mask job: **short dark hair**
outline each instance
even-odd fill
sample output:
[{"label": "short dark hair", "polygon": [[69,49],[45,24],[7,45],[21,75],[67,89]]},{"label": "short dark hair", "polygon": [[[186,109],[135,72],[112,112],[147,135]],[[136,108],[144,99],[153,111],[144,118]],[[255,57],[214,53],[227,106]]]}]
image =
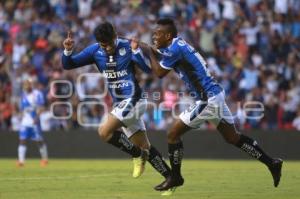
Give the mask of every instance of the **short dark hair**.
[{"label": "short dark hair", "polygon": [[112,24],[111,23],[106,21],[100,24],[96,27],[94,31],[94,35],[97,41],[100,42],[104,42],[104,43],[112,41],[116,36],[116,33],[114,28]]},{"label": "short dark hair", "polygon": [[177,37],[177,29],[175,24],[173,20],[169,18],[161,18],[163,19],[159,19],[157,22],[158,25],[168,26],[168,31],[171,33],[172,37]]}]

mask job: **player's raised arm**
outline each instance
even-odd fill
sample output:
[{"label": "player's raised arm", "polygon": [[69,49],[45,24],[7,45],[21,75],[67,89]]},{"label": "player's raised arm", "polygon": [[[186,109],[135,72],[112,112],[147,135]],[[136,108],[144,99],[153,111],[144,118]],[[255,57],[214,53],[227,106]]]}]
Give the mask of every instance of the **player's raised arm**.
[{"label": "player's raised arm", "polygon": [[138,67],[144,72],[149,74],[150,72],[151,74],[151,65],[149,59],[145,56],[143,51],[139,48],[139,41],[134,38],[132,39],[131,40],[131,44],[132,56],[132,60],[136,63],[137,67]]},{"label": "player's raised arm", "polygon": [[64,69],[68,70],[72,69],[91,64],[94,62],[93,56],[93,52],[98,48],[98,44],[95,44],[88,47],[79,53],[75,55],[73,55],[74,46],[75,42],[72,34],[70,30],[67,34],[67,38],[63,41],[63,45],[64,49],[62,57],[62,64]]}]

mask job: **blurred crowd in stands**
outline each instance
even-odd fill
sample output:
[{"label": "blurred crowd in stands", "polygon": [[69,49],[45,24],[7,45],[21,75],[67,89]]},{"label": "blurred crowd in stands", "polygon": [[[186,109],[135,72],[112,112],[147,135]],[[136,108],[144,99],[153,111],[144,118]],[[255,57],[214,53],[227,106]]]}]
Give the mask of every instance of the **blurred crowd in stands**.
[{"label": "blurred crowd in stands", "polygon": [[[141,41],[151,44],[152,30],[157,19],[161,17],[170,17],[176,20],[180,36],[200,51],[207,61],[209,69],[226,91],[227,101],[240,129],[265,129],[269,130],[278,129],[300,129],[300,0],[295,0],[9,0],[0,2],[0,127],[1,131],[9,129],[17,131],[19,127],[21,114],[19,110],[19,101],[22,90],[22,80],[29,78],[35,79],[35,87],[43,92],[47,101],[46,111],[40,115],[42,130],[47,131],[55,129],[89,128],[80,124],[98,124],[103,118],[103,109],[100,105],[85,102],[99,102],[111,105],[111,100],[109,96],[95,96],[103,91],[104,83],[102,79],[97,76],[79,76],[85,73],[97,73],[96,66],[90,66],[70,71],[63,71],[61,62],[62,44],[68,30],[72,30],[76,45],[77,52],[95,41],[92,33],[97,24],[105,20],[111,21],[116,27],[119,35],[128,38],[135,36],[139,37]],[[157,104],[164,103],[158,108],[150,108],[144,116],[145,123],[149,129],[165,129],[175,120],[171,115],[171,109],[178,102],[188,105],[193,102],[193,97],[185,92],[185,87],[173,72],[163,79],[139,72],[137,75],[149,101]],[[264,117],[255,117],[259,112],[245,110],[250,107],[254,108],[261,108],[258,104],[249,104],[250,100],[264,104]],[[181,105],[176,107],[176,113],[184,110],[187,106]],[[60,117],[69,117],[69,119],[54,119],[51,112]],[[205,124],[202,129],[211,129],[211,125]],[[71,86],[65,82],[60,80],[67,80],[71,82]],[[72,97],[65,96],[73,90]],[[50,84],[57,79],[56,84]]]}]

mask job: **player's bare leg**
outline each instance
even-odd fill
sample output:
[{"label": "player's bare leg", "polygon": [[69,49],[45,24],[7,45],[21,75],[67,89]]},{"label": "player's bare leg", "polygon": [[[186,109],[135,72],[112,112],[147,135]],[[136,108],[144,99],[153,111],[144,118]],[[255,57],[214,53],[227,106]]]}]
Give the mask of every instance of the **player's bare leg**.
[{"label": "player's bare leg", "polygon": [[111,114],[108,114],[108,115],[107,119],[105,123],[99,126],[98,131],[98,133],[101,139],[106,142],[109,142],[113,136],[115,132],[116,131],[124,125],[116,118]]},{"label": "player's bare leg", "polygon": [[[111,114],[109,114],[107,120],[103,125],[99,126],[98,132],[102,140],[112,145],[129,154],[134,158],[139,158],[143,161],[141,162],[146,162],[148,157],[148,151],[140,149],[139,147],[134,145],[127,137],[123,132],[117,130],[119,129],[119,128],[123,126],[123,125],[120,120],[119,120],[114,116]],[[137,171],[141,173],[144,169],[144,165],[140,163],[139,167],[135,168],[136,169],[140,171]]]},{"label": "player's bare leg", "polygon": [[[145,131],[138,131],[129,138],[132,143],[141,148],[149,151],[149,156],[148,161],[155,170],[160,173],[163,177],[168,178],[171,174],[171,170],[164,160],[163,160],[162,156],[158,150],[153,146],[150,144],[149,140]],[[133,177],[136,178],[138,177],[142,174],[135,169],[134,170],[133,173]],[[136,158],[133,159],[134,165],[134,169],[135,168],[137,164],[141,164],[140,160]]]},{"label": "player's bare leg", "polygon": [[[172,170],[172,175],[160,184],[155,187],[155,190],[159,191],[163,191],[174,192],[176,187],[183,185],[184,181],[181,174],[181,166],[183,155],[183,144],[180,138],[185,133],[190,130],[190,127],[189,127],[180,120],[177,120],[168,133],[167,139],[168,141],[168,149],[170,162]],[[168,195],[165,193],[163,193],[163,195]]]},{"label": "player's bare leg", "polygon": [[46,143],[43,141],[37,141],[38,147],[39,147],[39,151],[41,156],[40,166],[43,167],[47,166],[48,164],[48,152]]},{"label": "player's bare leg", "polygon": [[147,136],[146,137],[146,132],[144,131],[139,131],[135,133],[128,139],[137,146],[143,149],[148,149],[149,151],[150,147],[150,142]]},{"label": "player's bare leg", "polygon": [[277,158],[274,159],[270,157],[261,149],[256,141],[238,132],[237,131],[234,124],[231,124],[227,122],[223,119],[223,121],[222,119],[217,127],[218,131],[222,134],[227,143],[234,145],[242,150],[251,156],[257,159],[266,165],[269,169],[272,175],[274,183],[274,186],[277,187],[280,181],[281,175],[281,171],[283,162],[281,159]]},{"label": "player's bare leg", "polygon": [[18,153],[18,159],[17,164],[16,162],[17,167],[23,167],[25,163],[26,153],[27,148],[26,144],[26,140],[19,140]]}]

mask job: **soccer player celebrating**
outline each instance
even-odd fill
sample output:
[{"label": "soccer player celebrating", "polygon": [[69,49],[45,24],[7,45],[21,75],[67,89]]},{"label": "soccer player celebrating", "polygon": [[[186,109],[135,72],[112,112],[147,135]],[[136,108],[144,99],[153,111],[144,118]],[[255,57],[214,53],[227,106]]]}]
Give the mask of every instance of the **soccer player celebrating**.
[{"label": "soccer player celebrating", "polygon": [[[135,77],[134,66],[136,64],[145,72],[151,71],[144,63],[143,58],[140,53],[133,54],[131,50],[130,41],[125,39],[118,38],[115,30],[111,23],[105,22],[99,25],[95,28],[94,33],[97,43],[90,45],[82,51],[75,55],[73,55],[74,40],[69,32],[68,37],[64,40],[63,45],[65,49],[62,56],[63,68],[67,70],[76,68],[95,63],[99,71],[106,77],[109,91],[113,99],[114,105],[114,109],[109,113],[106,122],[99,127],[98,132],[102,140],[116,147],[132,156],[134,165],[133,176],[135,178],[139,177],[144,172],[145,162],[148,160],[153,167],[163,176],[166,178],[170,176],[170,169],[163,159],[161,155],[154,146],[151,146],[146,133],[145,125],[141,117],[146,110],[146,100],[141,98],[142,92]],[[122,127],[123,132],[117,130]]]},{"label": "soccer player celebrating", "polygon": [[28,79],[23,82],[23,92],[21,97],[21,101],[20,105],[22,113],[21,127],[19,133],[18,161],[16,166],[20,167],[24,166],[26,154],[26,140],[31,139],[37,142],[41,156],[40,166],[46,166],[48,163],[48,156],[47,147],[44,141],[41,131],[39,116],[44,109],[45,101],[43,94],[38,90],[33,88],[33,83],[31,79]]},{"label": "soccer player celebrating", "polygon": [[245,135],[241,134],[236,130],[231,113],[225,101],[225,94],[223,89],[210,74],[206,67],[206,63],[202,56],[196,50],[180,37],[177,37],[177,29],[172,19],[159,19],[153,35],[153,40],[155,47],[150,47],[145,44],[133,40],[131,45],[133,50],[137,50],[139,44],[144,53],[149,56],[150,61],[153,72],[161,78],[166,75],[173,69],[186,84],[191,91],[197,95],[196,103],[185,111],[181,113],[179,117],[169,131],[167,137],[170,163],[172,168],[172,175],[160,184],[155,187],[156,190],[175,190],[176,187],[183,185],[184,180],[181,174],[181,164],[183,156],[183,144],[181,140],[182,135],[191,129],[195,128],[199,128],[202,123],[207,120],[213,123],[227,142],[239,148],[251,156],[257,159],[266,165],[272,174],[275,188],[278,186],[281,176],[282,160],[278,158],[271,158],[260,148],[257,142]]}]

